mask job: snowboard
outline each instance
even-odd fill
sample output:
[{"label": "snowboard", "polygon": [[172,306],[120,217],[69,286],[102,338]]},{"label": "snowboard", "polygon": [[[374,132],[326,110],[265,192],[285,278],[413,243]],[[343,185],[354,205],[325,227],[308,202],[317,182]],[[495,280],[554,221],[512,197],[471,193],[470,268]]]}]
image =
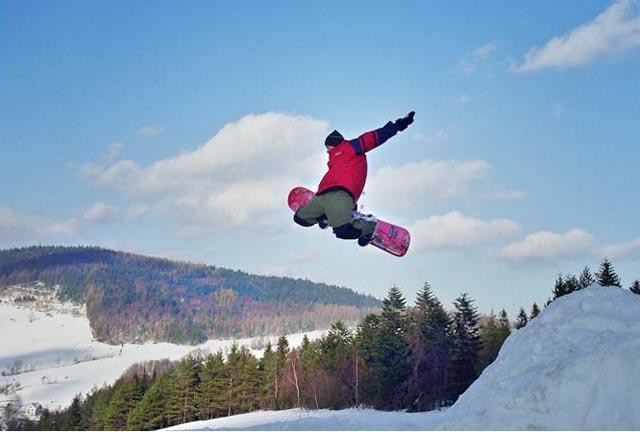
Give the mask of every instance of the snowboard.
[{"label": "snowboard", "polygon": [[[401,257],[405,255],[408,250],[410,243],[410,235],[409,231],[401,227],[376,218],[373,218],[376,222],[373,238],[370,244],[395,256]],[[315,192],[303,187],[295,187],[290,192],[288,196],[288,204],[292,211],[296,212],[299,208],[304,206],[310,202],[315,196]],[[370,219],[372,216],[355,211],[353,213],[354,218],[359,218]]]}]

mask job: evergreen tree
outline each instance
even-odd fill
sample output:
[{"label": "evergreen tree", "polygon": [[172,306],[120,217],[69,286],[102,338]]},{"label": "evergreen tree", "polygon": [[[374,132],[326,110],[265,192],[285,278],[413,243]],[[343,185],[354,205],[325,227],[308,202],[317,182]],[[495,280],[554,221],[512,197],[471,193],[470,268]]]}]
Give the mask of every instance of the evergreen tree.
[{"label": "evergreen tree", "polygon": [[211,419],[225,415],[227,407],[225,397],[225,392],[227,388],[227,379],[225,372],[224,358],[222,352],[218,351],[215,355],[208,355],[200,372],[199,381],[196,391],[196,403],[199,420]]},{"label": "evergreen tree", "polygon": [[227,416],[241,413],[240,389],[242,372],[242,362],[241,355],[238,344],[234,342],[227,356],[226,371],[227,382],[227,387],[225,391],[225,398],[227,402]]},{"label": "evergreen tree", "polygon": [[569,294],[579,290],[582,288],[578,278],[574,275],[570,275],[565,278],[565,282],[564,284],[566,293]]},{"label": "evergreen tree", "polygon": [[320,365],[319,354],[319,344],[315,342],[313,344],[309,339],[305,333],[300,348],[300,368],[301,370],[300,383],[302,394],[302,405],[309,408],[320,409],[319,387],[320,385],[319,374]]},{"label": "evergreen tree", "polygon": [[526,313],[524,309],[522,308],[521,307],[518,316],[514,325],[516,329],[519,329],[525,327],[528,321],[528,318]]},{"label": "evergreen tree", "polygon": [[605,257],[600,265],[599,271],[596,275],[597,282],[602,286],[612,286],[621,287],[621,283],[620,278],[615,271],[611,262]]},{"label": "evergreen tree", "polygon": [[457,298],[454,304],[455,309],[453,321],[453,345],[450,366],[449,387],[451,400],[454,401],[464,392],[479,375],[478,368],[479,355],[482,347],[482,342],[479,335],[479,318],[478,313],[467,293],[464,293]]},{"label": "evergreen tree", "polygon": [[530,320],[534,319],[535,318],[540,314],[540,310],[537,304],[537,303],[534,302],[534,304],[532,306],[530,314]]},{"label": "evergreen tree", "polygon": [[132,377],[125,377],[118,380],[114,386],[114,391],[105,413],[105,418],[104,427],[109,430],[126,430],[128,419],[130,413],[141,399],[145,390],[139,377],[136,375]]},{"label": "evergreen tree", "polygon": [[271,342],[269,341],[258,364],[260,396],[260,404],[261,408],[269,410],[275,410],[276,408],[277,369],[276,360],[276,354],[273,350]]},{"label": "evergreen tree", "polygon": [[167,372],[153,381],[141,399],[129,415],[127,423],[127,429],[132,430],[153,430],[167,427],[171,424],[169,418],[169,412],[170,404],[175,385],[176,373],[175,369]]},{"label": "evergreen tree", "polygon": [[371,406],[375,405],[381,391],[380,386],[381,381],[379,377],[381,373],[378,363],[378,353],[377,351],[380,339],[380,324],[381,320],[380,315],[374,314],[368,314],[360,322],[356,330],[355,343],[358,354],[359,376],[358,384],[359,402]]},{"label": "evergreen tree", "polygon": [[412,374],[408,384],[408,400],[410,404],[410,409],[419,411],[438,408],[445,403],[446,367],[449,359],[452,343],[450,331],[451,321],[449,316],[440,302],[432,292],[429,284],[425,283],[416,300],[416,306],[411,316],[413,323],[410,334],[410,361]]},{"label": "evergreen tree", "polygon": [[376,358],[375,363],[379,374],[380,384],[379,391],[375,403],[375,407],[383,409],[401,409],[404,404],[401,388],[408,375],[407,359],[408,345],[406,338],[406,324],[405,317],[406,309],[405,300],[398,288],[394,286],[389,289],[388,295],[383,301],[383,305],[380,322],[379,333],[379,339],[375,344]]},{"label": "evergreen tree", "polygon": [[354,366],[353,336],[351,331],[346,327],[342,321],[333,323],[327,335],[320,340],[320,361],[324,370],[330,378],[328,399],[329,407],[333,409],[340,409],[355,405],[355,396],[356,380]]},{"label": "evergreen tree", "polygon": [[250,412],[259,407],[258,399],[260,394],[259,390],[258,361],[248,348],[244,346],[240,348],[240,362],[239,389],[239,408],[241,412]]},{"label": "evergreen tree", "polygon": [[581,289],[583,289],[596,282],[595,281],[595,280],[591,273],[589,267],[585,266],[580,274],[579,279],[580,290]]},{"label": "evergreen tree", "polygon": [[276,409],[283,409],[286,405],[286,401],[284,398],[284,376],[286,365],[287,357],[290,351],[288,341],[285,335],[284,335],[279,338],[275,354],[275,401]]},{"label": "evergreen tree", "polygon": [[503,332],[507,333],[507,337],[510,333],[510,331],[511,325],[508,316],[508,315],[505,309],[502,309],[500,313],[499,320],[499,326],[502,330]]},{"label": "evergreen tree", "polygon": [[200,361],[192,355],[188,355],[180,361],[176,370],[175,380],[171,397],[169,403],[169,421],[174,424],[190,422],[197,419],[197,414],[196,393],[199,382],[200,370]]},{"label": "evergreen tree", "polygon": [[480,352],[480,363],[479,370],[482,371],[495,360],[506,338],[510,333],[509,329],[505,332],[503,325],[498,321],[493,311],[492,311],[484,324],[480,328],[480,337],[482,341],[482,349]]},{"label": "evergreen tree", "polygon": [[78,430],[81,422],[82,416],[82,402],[81,395],[77,395],[73,398],[71,406],[65,410],[64,417],[62,424],[62,430]]},{"label": "evergreen tree", "polygon": [[557,279],[556,280],[554,288],[552,294],[553,292],[553,300],[554,300],[565,295],[569,293],[565,284],[565,282],[564,278],[562,274],[559,274]]},{"label": "evergreen tree", "polygon": [[640,281],[636,279],[629,288],[632,293],[640,295]]}]

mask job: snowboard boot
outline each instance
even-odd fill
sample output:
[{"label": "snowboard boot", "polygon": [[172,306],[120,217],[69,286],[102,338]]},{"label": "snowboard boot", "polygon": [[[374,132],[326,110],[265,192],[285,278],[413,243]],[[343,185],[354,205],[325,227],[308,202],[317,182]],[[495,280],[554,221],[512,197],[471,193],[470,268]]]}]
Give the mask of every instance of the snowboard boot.
[{"label": "snowboard boot", "polygon": [[359,246],[364,247],[366,246],[372,241],[373,237],[373,232],[370,232],[372,233],[364,234],[359,237],[357,241]]},{"label": "snowboard boot", "polygon": [[323,230],[328,228],[329,225],[328,220],[325,215],[325,217],[318,218],[318,224],[320,228],[321,229]]}]

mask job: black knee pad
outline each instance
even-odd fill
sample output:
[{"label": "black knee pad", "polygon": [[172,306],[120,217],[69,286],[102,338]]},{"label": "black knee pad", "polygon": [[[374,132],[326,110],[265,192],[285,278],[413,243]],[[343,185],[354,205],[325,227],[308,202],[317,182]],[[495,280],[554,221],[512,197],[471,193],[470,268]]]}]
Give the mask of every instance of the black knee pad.
[{"label": "black knee pad", "polygon": [[294,215],[294,221],[298,224],[304,227],[309,227],[314,225],[314,223],[310,222],[307,221],[297,216],[299,215],[295,214]]},{"label": "black knee pad", "polygon": [[346,239],[353,240],[359,238],[363,231],[354,227],[349,223],[346,224],[342,225],[333,229],[334,233],[338,238],[342,239]]}]

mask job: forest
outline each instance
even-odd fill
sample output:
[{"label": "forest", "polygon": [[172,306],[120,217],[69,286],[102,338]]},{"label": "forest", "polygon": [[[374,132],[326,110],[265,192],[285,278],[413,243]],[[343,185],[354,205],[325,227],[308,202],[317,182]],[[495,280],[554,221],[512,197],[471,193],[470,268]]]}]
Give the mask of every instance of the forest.
[{"label": "forest", "polygon": [[180,262],[93,247],[30,247],[0,251],[0,291],[10,285],[43,281],[50,287],[60,285],[57,295],[60,299],[86,305],[91,327],[98,340],[114,344],[129,342],[161,341],[196,344],[211,338],[250,337],[257,335],[291,333],[329,327],[332,322],[340,320],[353,325],[364,316],[380,307],[380,301],[372,296],[359,294],[349,289],[300,279],[255,275],[213,266]]}]

